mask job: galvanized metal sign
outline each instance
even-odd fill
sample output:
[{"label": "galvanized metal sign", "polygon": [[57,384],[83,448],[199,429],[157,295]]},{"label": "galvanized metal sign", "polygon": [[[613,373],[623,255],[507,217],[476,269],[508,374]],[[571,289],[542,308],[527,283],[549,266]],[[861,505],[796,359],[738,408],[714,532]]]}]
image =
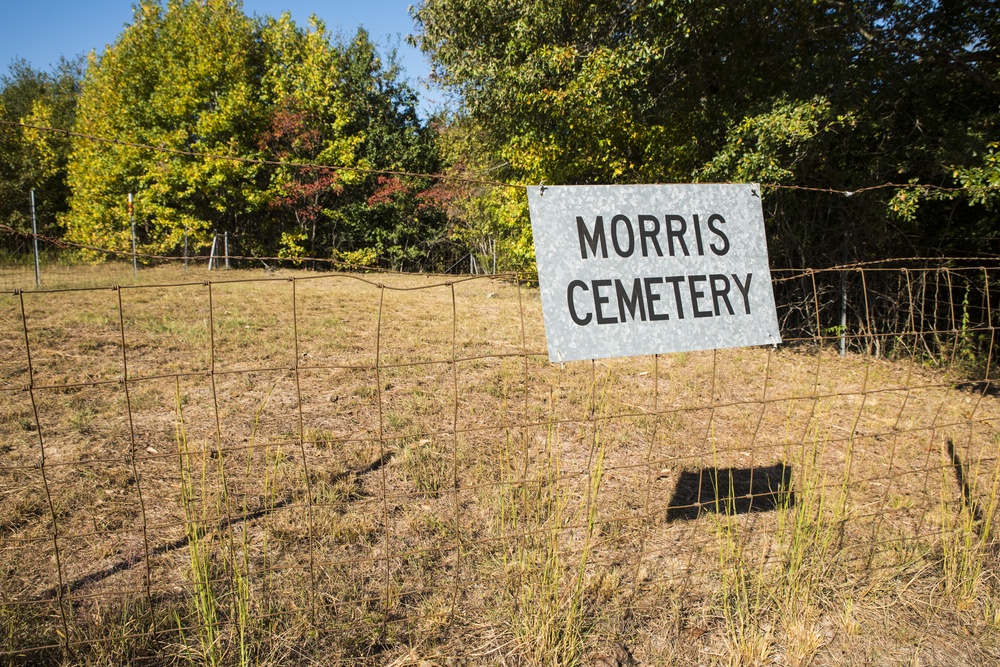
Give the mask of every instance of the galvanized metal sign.
[{"label": "galvanized metal sign", "polygon": [[528,196],[550,360],[565,361],[781,343],[770,277],[759,187],[751,184],[708,184],[698,185],[566,186],[529,186]]}]

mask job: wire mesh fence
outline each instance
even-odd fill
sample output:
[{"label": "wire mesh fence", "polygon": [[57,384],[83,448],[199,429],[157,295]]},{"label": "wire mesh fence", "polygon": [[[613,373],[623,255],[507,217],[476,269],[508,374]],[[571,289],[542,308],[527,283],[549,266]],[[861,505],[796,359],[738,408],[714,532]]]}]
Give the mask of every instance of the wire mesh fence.
[{"label": "wire mesh fence", "polygon": [[[200,281],[178,267],[152,267],[131,280],[131,267],[76,268],[41,290],[10,289],[0,297],[0,408],[3,412],[0,458],[0,663],[190,661],[207,664],[323,662],[352,664],[569,664],[593,659],[608,641],[627,641],[650,664],[704,650],[713,655],[811,657],[842,640],[822,629],[834,617],[844,638],[858,633],[851,606],[879,592],[916,606],[937,599],[998,628],[996,512],[1000,496],[1000,404],[992,384],[997,266],[856,267],[772,273],[785,345],[557,365],[547,362],[538,292],[515,276],[370,275],[295,271],[233,271]],[[983,646],[955,641],[951,649],[982,658]]]}]

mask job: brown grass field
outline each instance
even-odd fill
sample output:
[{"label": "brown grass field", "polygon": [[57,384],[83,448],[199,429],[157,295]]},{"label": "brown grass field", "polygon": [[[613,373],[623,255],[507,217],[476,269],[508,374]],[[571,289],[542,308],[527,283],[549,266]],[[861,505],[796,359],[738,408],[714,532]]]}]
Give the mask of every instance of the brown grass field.
[{"label": "brown grass field", "polygon": [[[31,273],[5,273],[0,318],[0,664],[395,665],[610,665],[614,643],[625,643],[642,665],[1000,665],[1000,540],[993,524],[1000,499],[1000,401],[988,382],[972,382],[954,354],[930,357],[903,335],[892,358],[836,351],[836,338],[791,341],[782,346],[558,364],[548,363],[538,291],[510,280],[410,275],[147,269],[111,264],[49,272],[43,291],[12,291],[31,284]],[[955,332],[937,332],[942,350],[959,349]]]}]

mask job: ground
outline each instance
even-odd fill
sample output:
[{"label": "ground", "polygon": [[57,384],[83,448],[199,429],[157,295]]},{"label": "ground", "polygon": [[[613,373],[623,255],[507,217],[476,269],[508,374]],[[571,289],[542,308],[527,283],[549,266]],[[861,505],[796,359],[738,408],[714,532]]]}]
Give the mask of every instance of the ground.
[{"label": "ground", "polygon": [[[949,355],[928,355],[921,336],[898,336],[888,358],[883,344],[838,354],[837,339],[801,338],[777,346],[550,365],[537,290],[512,280],[415,275],[156,269],[109,265],[48,271],[42,292],[23,271],[3,274],[0,316],[0,664],[193,661],[197,664],[535,665],[592,664],[622,641],[642,664],[764,665],[987,664],[1000,661],[999,546],[992,522],[999,502],[1000,399]],[[946,332],[933,332],[944,351],[958,346]]]}]

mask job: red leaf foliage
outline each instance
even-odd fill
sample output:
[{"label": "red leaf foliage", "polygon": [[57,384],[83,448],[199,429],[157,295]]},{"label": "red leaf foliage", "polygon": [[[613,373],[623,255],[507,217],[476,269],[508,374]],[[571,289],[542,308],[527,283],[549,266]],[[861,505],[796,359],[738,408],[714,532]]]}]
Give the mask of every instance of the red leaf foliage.
[{"label": "red leaf foliage", "polygon": [[399,178],[395,176],[379,176],[377,181],[379,186],[373,194],[369,196],[367,202],[369,206],[375,206],[384,203],[391,203],[395,195],[400,193],[409,194],[411,189]]}]

